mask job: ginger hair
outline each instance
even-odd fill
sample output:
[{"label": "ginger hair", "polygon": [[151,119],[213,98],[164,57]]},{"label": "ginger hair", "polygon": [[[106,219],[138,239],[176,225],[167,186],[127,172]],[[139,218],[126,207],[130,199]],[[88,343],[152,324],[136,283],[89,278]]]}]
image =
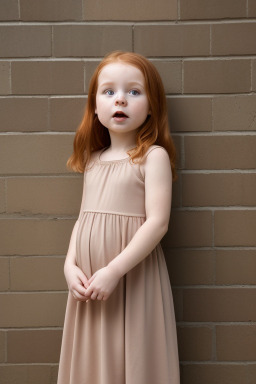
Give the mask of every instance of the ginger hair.
[{"label": "ginger hair", "polygon": [[76,132],[73,144],[73,152],[67,162],[67,167],[73,171],[83,173],[90,161],[91,154],[111,144],[110,136],[107,128],[102,125],[95,113],[96,103],[96,96],[98,85],[98,78],[101,71],[106,65],[118,62],[134,66],[142,72],[145,82],[145,88],[149,103],[149,107],[151,114],[146,119],[144,123],[138,128],[136,138],[136,147],[131,149],[127,153],[133,162],[139,162],[143,161],[143,156],[151,145],[159,145],[165,148],[169,155],[172,171],[172,180],[176,180],[177,176],[175,167],[176,153],[174,142],[171,136],[168,121],[166,99],[164,88],[160,75],[154,65],[142,55],[131,52],[115,51],[103,57],[104,58],[97,67],[91,79],[89,87],[88,98],[83,118]]}]

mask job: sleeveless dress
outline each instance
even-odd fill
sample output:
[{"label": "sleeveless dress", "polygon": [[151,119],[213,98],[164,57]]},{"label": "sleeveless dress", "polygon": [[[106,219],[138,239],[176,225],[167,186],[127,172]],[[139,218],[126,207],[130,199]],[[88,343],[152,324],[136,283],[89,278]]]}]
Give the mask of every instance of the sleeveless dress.
[{"label": "sleeveless dress", "polygon": [[[107,301],[90,300],[89,303],[76,301],[69,292],[68,296],[62,341],[58,378],[58,384],[180,384],[180,378],[176,326],[172,292],[167,267],[160,242],[147,257],[122,277]],[[76,263],[89,278],[99,269],[105,266],[126,247],[146,219],[145,206],[145,184],[138,164],[134,164],[128,157],[120,160],[102,161],[99,156],[108,147],[96,152],[96,159],[93,164],[84,174],[83,197],[76,240]],[[152,150],[160,146],[154,145],[149,148],[145,156]]]}]

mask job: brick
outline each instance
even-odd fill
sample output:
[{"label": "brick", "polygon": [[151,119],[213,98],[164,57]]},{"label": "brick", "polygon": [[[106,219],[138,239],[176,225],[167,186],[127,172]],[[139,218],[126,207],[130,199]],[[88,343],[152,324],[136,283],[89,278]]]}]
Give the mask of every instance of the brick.
[{"label": "brick", "polygon": [[181,327],[181,326],[177,328],[177,335],[179,342],[179,356],[180,360],[198,361],[211,360],[212,354],[213,330],[209,327],[197,326],[199,327]]},{"label": "brick", "polygon": [[176,56],[206,56],[209,54],[210,44],[210,32],[209,25],[142,25],[135,25],[134,30],[134,51],[150,57],[155,56],[169,57]]},{"label": "brick", "polygon": [[173,183],[172,190],[172,208],[179,207],[181,206],[181,178],[179,173],[178,175],[178,179]]},{"label": "brick", "polygon": [[44,0],[43,2],[39,0],[20,0],[20,4],[21,20],[28,21],[58,21],[81,20],[82,18],[82,0],[71,1],[67,0]]},{"label": "brick", "polygon": [[6,348],[6,332],[0,331],[0,362],[5,362]]},{"label": "brick", "polygon": [[147,0],[137,0],[123,1],[111,0],[106,3],[99,0],[83,0],[84,6],[84,20],[111,20],[123,21],[154,20],[152,21],[161,20],[177,20],[177,1],[160,0],[157,2],[151,2],[149,7]]},{"label": "brick", "polygon": [[256,4],[254,0],[248,0],[248,15],[249,19],[251,17],[255,17],[256,15]]},{"label": "brick", "polygon": [[181,136],[173,135],[172,134],[172,138],[176,149],[176,166],[177,170],[181,169],[185,166],[183,164],[182,151],[183,151],[182,146],[183,148],[182,138]]},{"label": "brick", "polygon": [[51,384],[55,384],[57,383],[58,371],[58,365],[56,366],[57,365],[51,367]]},{"label": "brick", "polygon": [[212,24],[212,55],[235,55],[256,54],[256,48],[253,37],[256,33],[256,23],[230,23],[226,24]]},{"label": "brick", "polygon": [[205,284],[210,285],[214,283],[214,271],[215,269],[214,262],[215,264],[213,251],[203,250],[184,250],[174,249],[168,250],[168,248],[165,252],[167,265],[168,267],[171,282],[176,286],[193,285]]},{"label": "brick", "polygon": [[17,383],[22,384],[54,384],[51,380],[51,366],[43,365],[13,365],[9,364],[11,365],[0,366],[0,370],[1,384],[13,384]]},{"label": "brick", "polygon": [[50,98],[50,130],[55,131],[64,131],[75,132],[82,119],[84,112],[85,108],[86,100],[85,98]]},{"label": "brick", "polygon": [[0,94],[4,94],[3,95],[12,93],[11,92],[11,87],[10,76],[11,78],[10,71],[10,62],[0,62]]},{"label": "brick", "polygon": [[23,132],[44,131],[48,131],[48,102],[47,98],[25,98],[14,97],[12,98],[0,98],[0,131],[5,132]]},{"label": "brick", "polygon": [[0,258],[0,291],[7,291],[9,288],[9,260],[6,258]]},{"label": "brick", "polygon": [[24,26],[21,25],[17,26],[0,26],[0,57],[6,58],[7,57],[22,57],[45,56],[51,56],[51,26]]},{"label": "brick", "polygon": [[214,322],[222,321],[229,322],[242,321],[246,322],[251,321],[255,321],[256,317],[256,308],[254,304],[256,297],[256,289],[246,288],[197,288],[192,289],[183,289],[183,312],[184,316],[183,321],[198,322]]},{"label": "brick", "polygon": [[18,0],[1,0],[0,5],[0,20],[4,21],[13,20],[18,20],[19,18],[19,9]]},{"label": "brick", "polygon": [[156,61],[152,60],[153,65],[154,64],[158,71],[162,79],[165,90],[166,93],[170,93],[172,94],[177,93],[181,93],[182,91],[182,63],[179,61]]},{"label": "brick", "polygon": [[183,296],[182,289],[180,289],[172,287],[172,291],[174,307],[176,321],[182,321],[183,317]]},{"label": "brick", "polygon": [[200,93],[204,94],[215,93],[237,93],[250,92],[251,88],[251,72],[250,67],[251,65],[250,60],[240,59],[231,59],[217,60],[211,59],[209,60],[196,60],[192,61],[188,60],[184,62],[184,93],[193,93],[197,94]]},{"label": "brick", "polygon": [[29,94],[33,95],[48,94],[84,94],[84,72],[83,63],[79,61],[77,62],[72,61],[68,62],[62,61],[45,61],[41,62],[37,61],[31,62],[25,62],[21,61],[12,63],[12,94],[18,94],[25,95]]},{"label": "brick", "polygon": [[96,68],[100,62],[100,60],[95,60],[91,61],[86,61],[85,64],[85,92],[88,94],[90,82],[93,74]]},{"label": "brick", "polygon": [[68,158],[72,152],[72,147],[73,135],[63,134],[41,134],[33,135],[27,134],[19,135],[14,134],[12,135],[3,135],[0,139],[1,144],[0,159],[0,173],[5,174],[22,174],[67,173],[68,171],[66,164]]},{"label": "brick", "polygon": [[[246,135],[229,136],[229,135],[216,135],[212,136],[185,136],[185,168],[188,169],[246,169],[255,169],[256,159],[256,154],[255,150],[256,142],[256,136]],[[216,157],[216,150],[218,151]]]},{"label": "brick", "polygon": [[64,257],[52,257],[21,257],[11,258],[10,265],[11,287],[9,288],[13,291],[21,291],[62,290],[67,290],[67,285],[64,276],[63,268],[64,266]]},{"label": "brick", "polygon": [[6,208],[5,209],[6,204],[5,203],[6,199],[5,192],[5,181],[4,179],[0,179],[0,213],[5,212]]},{"label": "brick", "polygon": [[78,177],[29,177],[7,178],[7,185],[8,203],[7,212],[10,213],[35,214],[68,215],[78,215],[81,203],[83,183],[83,177],[82,175]]},{"label": "brick", "polygon": [[255,379],[256,375],[256,364],[251,363],[251,364],[248,365],[248,384],[254,384]]},{"label": "brick", "polygon": [[[219,364],[210,362],[208,365],[207,363],[201,364],[185,364],[182,369],[183,384],[218,384],[222,383],[229,384],[236,384],[247,383],[245,378],[249,376],[248,375],[250,369],[250,365],[237,364],[227,364],[223,363]],[[253,382],[248,382],[248,384],[253,384]]]},{"label": "brick", "polygon": [[256,89],[256,60],[252,60],[252,90],[255,91]]},{"label": "brick", "polygon": [[256,121],[255,117],[256,103],[256,95],[244,95],[242,96],[222,96],[213,98],[213,121],[214,131],[256,131]]},{"label": "brick", "polygon": [[168,233],[164,236],[163,243],[164,247],[197,247],[208,246],[212,245],[212,215],[210,211],[173,211],[171,215]]},{"label": "brick", "polygon": [[214,19],[235,18],[246,17],[246,0],[242,0],[234,2],[233,0],[221,0],[223,1],[215,0],[180,0],[180,18],[185,20],[188,19]]},{"label": "brick", "polygon": [[256,355],[255,343],[256,343],[256,325],[228,325],[230,326],[216,325],[216,350],[217,360],[222,361],[255,361]]},{"label": "brick", "polygon": [[0,232],[2,236],[1,243],[1,255],[65,255],[67,251],[72,229],[75,223],[75,219],[59,219],[55,218],[51,219],[38,218],[38,219],[29,218],[7,219],[0,219]]},{"label": "brick", "polygon": [[[68,56],[79,57],[87,56],[85,57],[103,56],[109,52],[118,49],[132,51],[132,27],[123,25],[62,25],[62,26],[53,26],[53,43],[54,55],[58,57]],[[102,39],[103,35],[105,39]]]},{"label": "brick", "polygon": [[232,284],[230,285],[236,284],[255,285],[256,267],[256,251],[252,250],[216,250],[216,284]]},{"label": "brick", "polygon": [[256,244],[255,232],[256,224],[256,210],[237,210],[229,211],[225,210],[223,211],[215,211],[214,216],[214,240],[215,246],[255,246]]},{"label": "brick", "polygon": [[7,348],[7,359],[8,363],[57,363],[59,359],[62,331],[60,330],[31,330],[27,331],[23,330],[21,331],[8,331]]},{"label": "brick", "polygon": [[46,327],[63,326],[64,316],[67,297],[67,293],[21,293],[19,294],[1,294],[0,297],[1,314],[0,321],[0,327],[4,328],[21,327]]},{"label": "brick", "polygon": [[175,98],[171,97],[172,98],[167,98],[168,114],[168,118],[170,126],[172,132],[187,132],[208,131],[212,131],[212,125],[211,118],[212,114],[211,99],[207,97],[203,98],[191,97],[179,97]]},{"label": "brick", "polygon": [[256,196],[255,192],[256,188],[256,173],[240,174],[236,173],[196,174],[182,174],[182,202],[183,206],[230,206],[234,205],[251,206],[256,206]]}]

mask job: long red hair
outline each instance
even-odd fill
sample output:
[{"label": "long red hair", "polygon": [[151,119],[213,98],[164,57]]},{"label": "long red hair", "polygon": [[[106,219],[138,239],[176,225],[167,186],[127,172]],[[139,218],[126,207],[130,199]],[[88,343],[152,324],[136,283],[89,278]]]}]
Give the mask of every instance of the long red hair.
[{"label": "long red hair", "polygon": [[90,161],[91,153],[110,145],[111,141],[108,129],[101,124],[95,112],[96,102],[96,96],[98,85],[98,77],[103,67],[111,63],[120,62],[131,65],[139,69],[143,74],[145,81],[145,88],[148,98],[151,115],[147,117],[146,121],[138,128],[136,139],[136,147],[126,153],[131,157],[132,161],[141,162],[145,154],[150,146],[155,144],[164,147],[167,151],[169,155],[172,171],[172,177],[175,181],[177,177],[175,166],[176,154],[175,147],[171,136],[168,122],[166,100],[164,88],[160,75],[153,64],[143,56],[137,53],[118,51],[114,51],[106,56],[97,67],[91,79],[89,88],[87,104],[86,105],[84,116],[76,132],[73,145],[73,152],[67,162],[67,166],[74,171],[82,173]]}]

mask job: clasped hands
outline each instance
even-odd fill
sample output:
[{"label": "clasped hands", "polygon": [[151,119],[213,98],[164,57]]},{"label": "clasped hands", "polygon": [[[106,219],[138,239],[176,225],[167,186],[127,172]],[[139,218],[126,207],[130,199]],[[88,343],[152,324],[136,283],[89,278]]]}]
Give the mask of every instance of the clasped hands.
[{"label": "clasped hands", "polygon": [[84,301],[88,302],[90,300],[107,300],[117,285],[121,277],[114,268],[109,265],[98,270],[88,279],[81,269],[75,265],[69,265],[65,274],[69,289],[75,299],[79,301]]}]

